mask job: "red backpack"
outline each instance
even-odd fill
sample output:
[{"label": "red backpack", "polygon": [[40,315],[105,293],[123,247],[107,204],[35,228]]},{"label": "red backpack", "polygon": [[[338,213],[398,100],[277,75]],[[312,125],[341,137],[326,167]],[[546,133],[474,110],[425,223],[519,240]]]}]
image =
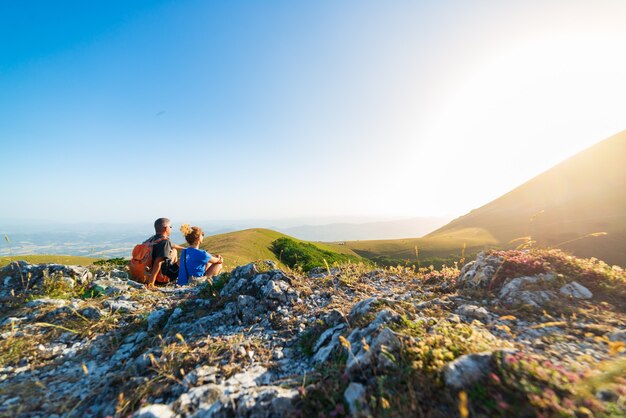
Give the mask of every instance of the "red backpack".
[{"label": "red backpack", "polygon": [[[131,261],[129,263],[129,268],[131,276],[137,281],[141,283],[145,283],[149,280],[150,274],[150,270],[152,266],[152,251],[154,246],[159,243],[169,238],[165,237],[152,241],[151,240],[152,238],[142,243],[137,245],[133,248]],[[156,278],[156,282],[166,283],[170,280],[165,276],[160,271]]]}]

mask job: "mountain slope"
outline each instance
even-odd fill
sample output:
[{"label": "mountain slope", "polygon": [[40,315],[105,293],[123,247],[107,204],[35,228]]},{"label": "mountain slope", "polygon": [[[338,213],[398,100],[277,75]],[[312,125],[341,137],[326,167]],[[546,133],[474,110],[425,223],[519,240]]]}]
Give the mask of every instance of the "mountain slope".
[{"label": "mountain slope", "polygon": [[[624,161],[626,154],[626,130],[603,141],[572,157],[499,198],[427,235],[426,240],[435,238],[453,240],[469,230],[483,230],[486,236],[492,236],[500,245],[510,245],[511,240],[529,236],[541,245],[557,246],[584,257],[593,256],[614,264],[626,265],[626,165]],[[600,232],[607,234],[602,236],[589,236]]]},{"label": "mountain slope", "polygon": [[[306,242],[269,229],[256,228],[205,237],[200,247],[212,254],[219,254],[225,257],[225,267],[229,268],[244,264],[258,260],[268,260],[280,261],[270,249],[272,242],[279,238],[289,238],[299,242]],[[321,249],[354,256],[358,258],[358,255],[345,246],[341,245],[310,242]]]}]

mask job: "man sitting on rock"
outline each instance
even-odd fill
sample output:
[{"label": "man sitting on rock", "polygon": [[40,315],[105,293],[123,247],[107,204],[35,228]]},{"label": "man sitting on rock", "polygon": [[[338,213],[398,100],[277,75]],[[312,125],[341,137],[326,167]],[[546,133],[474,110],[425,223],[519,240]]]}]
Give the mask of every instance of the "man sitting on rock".
[{"label": "man sitting on rock", "polygon": [[177,280],[179,269],[177,250],[183,250],[184,247],[174,244],[169,239],[172,229],[171,221],[167,218],[160,218],[155,221],[154,226],[156,234],[147,241],[150,242],[157,242],[152,249],[152,265],[149,271],[150,275],[149,279],[146,283],[146,287],[150,290],[156,290],[155,283],[157,280],[161,282],[166,282],[170,280]]}]

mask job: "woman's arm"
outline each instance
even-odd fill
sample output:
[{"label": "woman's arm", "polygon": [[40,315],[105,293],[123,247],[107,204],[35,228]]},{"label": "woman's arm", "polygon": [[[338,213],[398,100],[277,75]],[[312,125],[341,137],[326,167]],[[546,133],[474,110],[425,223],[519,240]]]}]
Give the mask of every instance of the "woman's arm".
[{"label": "woman's arm", "polygon": [[220,255],[216,255],[218,256],[212,257],[209,259],[209,263],[214,264],[222,264],[223,262],[223,257]]}]

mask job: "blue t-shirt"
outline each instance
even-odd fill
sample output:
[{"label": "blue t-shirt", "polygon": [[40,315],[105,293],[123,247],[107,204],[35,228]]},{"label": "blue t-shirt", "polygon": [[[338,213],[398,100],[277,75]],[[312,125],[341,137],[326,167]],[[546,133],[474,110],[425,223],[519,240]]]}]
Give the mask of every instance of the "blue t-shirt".
[{"label": "blue t-shirt", "polygon": [[201,277],[205,275],[206,265],[212,256],[206,251],[190,247],[182,251],[180,266],[177,284],[182,285],[188,285],[188,276]]}]

